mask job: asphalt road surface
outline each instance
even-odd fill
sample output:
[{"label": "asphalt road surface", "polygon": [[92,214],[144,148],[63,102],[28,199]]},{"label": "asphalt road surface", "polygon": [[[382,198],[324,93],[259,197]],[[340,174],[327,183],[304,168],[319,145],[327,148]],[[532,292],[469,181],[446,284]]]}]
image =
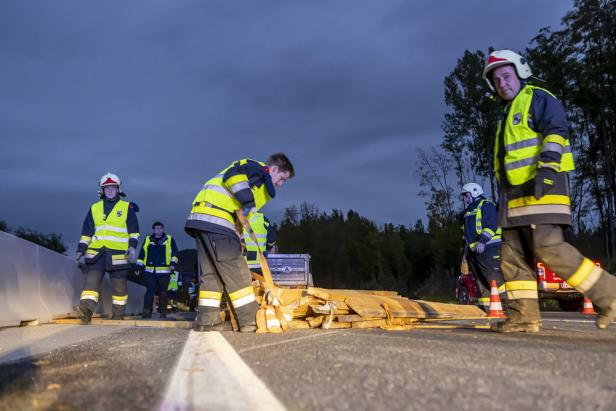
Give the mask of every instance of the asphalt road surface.
[{"label": "asphalt road surface", "polygon": [[[276,409],[276,404],[289,410],[476,410],[480,409],[593,410],[616,410],[616,323],[606,331],[597,330],[591,320],[579,314],[544,313],[544,331],[539,334],[495,334],[481,328],[440,328],[405,331],[361,330],[297,330],[282,334],[196,333],[181,329],[115,326],[49,325],[0,329],[0,410],[43,409],[64,410],[239,409],[238,403],[247,403],[246,409]],[[465,327],[480,324],[464,322]],[[234,372],[220,374],[226,368]]]}]

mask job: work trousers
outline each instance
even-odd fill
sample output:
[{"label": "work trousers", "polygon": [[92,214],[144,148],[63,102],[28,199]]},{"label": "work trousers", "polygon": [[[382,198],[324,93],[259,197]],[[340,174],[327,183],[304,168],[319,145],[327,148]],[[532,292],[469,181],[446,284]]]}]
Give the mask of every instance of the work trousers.
[{"label": "work trousers", "polygon": [[500,267],[500,243],[487,245],[483,253],[479,254],[469,249],[467,251],[467,260],[470,270],[473,274],[476,280],[477,286],[479,292],[478,305],[486,310],[489,308],[491,287],[491,281],[494,280],[498,288],[498,291],[502,300],[506,299],[504,280]]},{"label": "work trousers", "polygon": [[255,324],[258,307],[252,285],[252,278],[247,264],[243,256],[239,237],[202,231],[195,231],[200,270],[200,280],[198,309],[199,313],[195,321],[199,325],[213,325],[220,322],[220,306],[223,293],[227,293],[230,302],[240,326]]},{"label": "work trousers", "polygon": [[538,301],[538,291],[536,273],[534,269],[534,261],[541,261],[548,268],[573,287],[592,300],[599,310],[607,310],[616,299],[616,278],[586,258],[574,247],[564,240],[563,226],[546,224],[503,229],[502,233],[501,258],[501,269],[504,277],[509,307],[509,315],[511,320],[524,322],[540,320]]},{"label": "work trousers", "polygon": [[146,287],[146,292],[144,296],[144,312],[152,313],[153,309],[153,303],[155,295],[158,294],[159,298],[158,311],[162,313],[167,311],[168,292],[167,291],[170,279],[170,274],[158,275],[159,274],[145,272],[144,276]]},{"label": "work trousers", "polygon": [[[86,264],[84,284],[80,299],[80,308],[94,312],[99,299],[100,285],[106,271],[106,260],[105,255],[102,255],[91,264]],[[127,292],[127,269],[121,270],[113,270],[108,272],[110,278],[112,290],[112,311],[113,315],[124,315],[128,297]]]}]

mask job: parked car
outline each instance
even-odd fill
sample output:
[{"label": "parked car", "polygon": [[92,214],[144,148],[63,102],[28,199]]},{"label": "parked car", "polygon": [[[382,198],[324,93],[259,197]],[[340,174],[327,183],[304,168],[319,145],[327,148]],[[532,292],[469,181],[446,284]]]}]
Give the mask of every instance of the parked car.
[{"label": "parked car", "polygon": [[[545,267],[542,262],[535,262],[535,268],[537,276],[539,296],[540,300],[555,299],[562,311],[580,311],[583,306],[583,295],[573,288],[549,269]],[[456,298],[459,304],[475,304],[479,295],[479,289],[471,272],[467,275],[461,274],[458,278],[456,284]],[[600,266],[599,262],[595,261],[596,265]]]}]

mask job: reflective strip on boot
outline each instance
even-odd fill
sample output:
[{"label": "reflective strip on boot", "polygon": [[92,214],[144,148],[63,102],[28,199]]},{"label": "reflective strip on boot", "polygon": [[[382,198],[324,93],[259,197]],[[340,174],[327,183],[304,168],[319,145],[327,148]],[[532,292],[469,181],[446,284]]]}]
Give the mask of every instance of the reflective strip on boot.
[{"label": "reflective strip on boot", "polygon": [[221,303],[222,293],[213,291],[199,291],[199,300],[198,305],[201,306],[219,308]]},{"label": "reflective strip on boot", "polygon": [[520,281],[506,281],[505,285],[507,292],[507,298],[512,300],[517,299],[538,299],[538,289],[536,281],[528,280],[522,280]]},{"label": "reflective strip on boot", "polygon": [[583,293],[587,292],[599,280],[604,270],[596,265],[590,260],[585,257],[582,263],[573,275],[566,280],[567,283],[576,289]]},{"label": "reflective strip on boot", "polygon": [[112,296],[112,304],[117,305],[126,305],[127,303],[128,295],[119,296],[113,295]]},{"label": "reflective strip on boot", "polygon": [[80,299],[81,300],[87,299],[92,300],[95,302],[98,302],[99,297],[99,293],[97,291],[87,290],[83,290],[81,294]]},{"label": "reflective strip on boot", "polygon": [[252,285],[246,287],[229,294],[230,299],[234,308],[239,308],[256,300],[256,299]]}]

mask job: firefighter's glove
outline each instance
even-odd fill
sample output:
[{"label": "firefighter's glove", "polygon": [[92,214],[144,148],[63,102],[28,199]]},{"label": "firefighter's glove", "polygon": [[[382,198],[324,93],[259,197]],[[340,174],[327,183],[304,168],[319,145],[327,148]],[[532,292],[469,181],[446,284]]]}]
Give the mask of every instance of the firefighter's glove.
[{"label": "firefighter's glove", "polygon": [[541,199],[545,195],[552,189],[555,183],[556,172],[551,168],[547,167],[543,167],[538,169],[535,179],[535,191],[534,195],[537,200]]},{"label": "firefighter's glove", "polygon": [[126,253],[129,263],[133,264],[136,263],[137,259],[137,253],[135,247],[129,247]]},{"label": "firefighter's glove", "polygon": [[75,259],[78,263],[83,255],[83,253],[78,251],[75,256]]},{"label": "firefighter's glove", "polygon": [[479,242],[476,247],[475,250],[475,251],[477,254],[481,254],[485,251],[486,245],[483,243]]}]

